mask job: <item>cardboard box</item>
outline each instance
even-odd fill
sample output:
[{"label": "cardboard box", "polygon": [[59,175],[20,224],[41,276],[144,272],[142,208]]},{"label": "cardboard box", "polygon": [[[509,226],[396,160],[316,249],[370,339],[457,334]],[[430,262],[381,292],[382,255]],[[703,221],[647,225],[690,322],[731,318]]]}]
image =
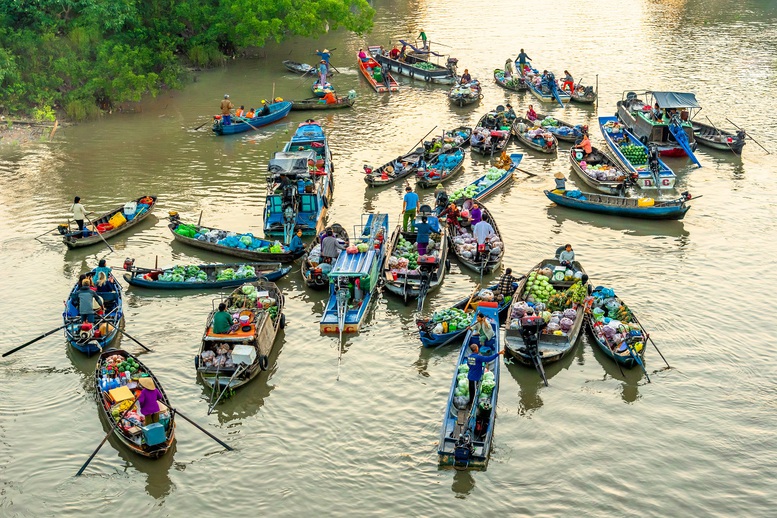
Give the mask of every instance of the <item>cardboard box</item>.
[{"label": "cardboard box", "polygon": [[110,398],[116,403],[126,400],[133,400],[134,396],[130,389],[126,386],[121,386],[113,389],[108,392]]},{"label": "cardboard box", "polygon": [[236,345],[232,352],[232,359],[235,365],[245,364],[246,366],[251,364],[255,361],[256,357],[256,350],[253,346],[243,345]]}]

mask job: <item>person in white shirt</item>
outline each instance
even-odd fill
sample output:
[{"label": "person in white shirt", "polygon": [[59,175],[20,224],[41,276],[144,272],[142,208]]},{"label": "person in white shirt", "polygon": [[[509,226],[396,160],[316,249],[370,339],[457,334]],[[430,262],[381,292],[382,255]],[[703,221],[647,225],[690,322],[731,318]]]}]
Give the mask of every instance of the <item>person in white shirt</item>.
[{"label": "person in white shirt", "polygon": [[84,230],[84,220],[86,215],[86,211],[84,206],[80,202],[81,198],[79,196],[75,196],[73,204],[71,208],[73,212],[73,217],[78,226],[79,230]]},{"label": "person in white shirt", "polygon": [[487,238],[495,234],[494,228],[486,220],[482,220],[474,225],[472,231],[477,243],[477,253],[475,259],[476,261],[480,260],[481,253],[485,253],[485,244]]}]

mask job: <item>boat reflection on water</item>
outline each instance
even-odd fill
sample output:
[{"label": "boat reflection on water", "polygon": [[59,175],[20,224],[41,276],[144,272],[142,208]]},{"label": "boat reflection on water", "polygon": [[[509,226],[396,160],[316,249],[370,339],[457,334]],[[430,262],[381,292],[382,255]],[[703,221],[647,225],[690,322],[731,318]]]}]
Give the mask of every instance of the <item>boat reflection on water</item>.
[{"label": "boat reflection on water", "polygon": [[475,490],[476,483],[473,471],[467,470],[462,470],[460,471],[456,471],[452,479],[451,490],[455,493],[456,498],[465,499]]},{"label": "boat reflection on water", "polygon": [[[117,468],[127,475],[132,475],[134,470],[146,476],[146,484],[145,489],[147,494],[156,500],[164,499],[173,492],[175,486],[170,477],[170,469],[174,463],[174,458],[177,448],[177,440],[171,445],[166,454],[157,459],[150,459],[131,453],[112,433],[109,441],[123,462],[121,467]],[[180,467],[176,468],[180,470],[184,468]]]},{"label": "boat reflection on water", "polygon": [[548,218],[554,220],[560,228],[566,222],[589,226],[606,230],[618,231],[631,236],[657,236],[675,238],[680,248],[684,248],[690,243],[689,233],[685,228],[683,222],[678,220],[670,220],[654,221],[631,218],[621,218],[595,213],[585,213],[552,204],[547,207]]},{"label": "boat reflection on water", "polygon": [[606,381],[610,379],[621,381],[621,398],[626,403],[633,403],[640,397],[638,388],[641,381],[644,380],[644,374],[639,367],[628,369],[625,368],[619,369],[618,364],[602,352],[596,344],[594,344],[589,336],[584,336],[586,351],[589,347],[593,352],[594,357],[604,370],[605,374],[601,381]]}]

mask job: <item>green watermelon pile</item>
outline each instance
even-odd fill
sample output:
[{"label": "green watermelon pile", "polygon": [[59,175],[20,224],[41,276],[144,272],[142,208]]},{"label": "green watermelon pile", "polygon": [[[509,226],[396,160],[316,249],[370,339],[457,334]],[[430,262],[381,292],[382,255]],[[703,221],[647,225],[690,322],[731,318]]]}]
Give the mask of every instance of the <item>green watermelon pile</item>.
[{"label": "green watermelon pile", "polygon": [[620,149],[624,156],[628,159],[631,164],[636,165],[641,165],[647,163],[647,155],[644,147],[633,144],[627,144],[620,147]]}]

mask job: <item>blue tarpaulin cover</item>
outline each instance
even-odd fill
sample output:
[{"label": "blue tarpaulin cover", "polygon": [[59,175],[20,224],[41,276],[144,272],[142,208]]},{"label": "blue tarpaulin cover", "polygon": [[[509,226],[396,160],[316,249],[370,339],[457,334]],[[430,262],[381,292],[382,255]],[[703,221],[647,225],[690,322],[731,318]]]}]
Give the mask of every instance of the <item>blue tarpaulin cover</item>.
[{"label": "blue tarpaulin cover", "polygon": [[696,99],[694,93],[668,92],[650,92],[653,97],[655,102],[659,104],[660,108],[666,109],[679,108],[701,108]]}]

